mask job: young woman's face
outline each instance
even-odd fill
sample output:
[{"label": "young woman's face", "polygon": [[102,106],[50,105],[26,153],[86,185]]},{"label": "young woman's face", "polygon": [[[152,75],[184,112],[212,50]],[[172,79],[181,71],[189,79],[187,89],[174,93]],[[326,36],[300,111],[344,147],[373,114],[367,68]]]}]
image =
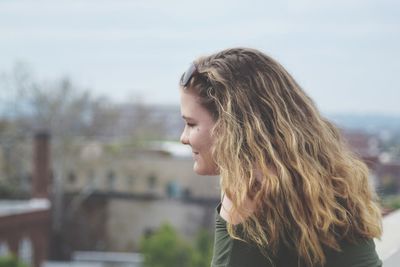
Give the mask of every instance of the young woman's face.
[{"label": "young woman's face", "polygon": [[205,109],[199,102],[199,97],[194,93],[186,89],[181,88],[180,91],[181,114],[185,122],[185,127],[181,135],[180,140],[183,144],[191,146],[194,162],[194,172],[200,175],[218,175],[218,170],[217,166],[213,160],[211,154],[211,147],[213,143],[211,135],[211,130],[215,123],[215,122],[208,110]]}]

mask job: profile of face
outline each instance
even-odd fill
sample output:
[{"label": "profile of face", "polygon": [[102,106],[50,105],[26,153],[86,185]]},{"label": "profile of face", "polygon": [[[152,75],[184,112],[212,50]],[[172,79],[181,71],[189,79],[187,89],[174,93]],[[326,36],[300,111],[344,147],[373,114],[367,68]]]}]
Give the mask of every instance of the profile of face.
[{"label": "profile of face", "polygon": [[218,170],[217,166],[212,158],[211,149],[213,143],[213,139],[211,135],[211,130],[215,123],[213,118],[209,111],[202,106],[199,102],[199,96],[191,90],[180,88],[180,101],[181,115],[185,122],[185,126],[180,138],[180,140],[183,144],[191,146],[194,162],[193,171],[200,175],[218,175]]}]

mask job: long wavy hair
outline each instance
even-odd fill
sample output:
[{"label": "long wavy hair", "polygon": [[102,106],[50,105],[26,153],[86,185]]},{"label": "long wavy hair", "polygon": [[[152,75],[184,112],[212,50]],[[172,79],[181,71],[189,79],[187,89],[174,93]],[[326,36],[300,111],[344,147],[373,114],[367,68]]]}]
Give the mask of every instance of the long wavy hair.
[{"label": "long wavy hair", "polygon": [[[381,235],[381,217],[376,196],[369,183],[367,166],[351,152],[334,125],[321,116],[313,102],[284,68],[270,57],[257,50],[245,48],[234,48],[194,60],[196,71],[186,89],[195,91],[201,99],[201,103],[215,117],[215,126],[212,132],[215,142],[211,152],[219,169],[221,190],[232,200],[232,212],[246,219],[239,226],[228,224],[228,231],[231,237],[250,242],[275,254],[282,243],[296,250],[300,260],[308,266],[323,265],[326,261],[324,248],[331,248],[340,252],[340,241],[345,240],[353,242],[362,238],[375,238]],[[249,199],[256,203],[256,209],[248,218],[243,204]]]}]

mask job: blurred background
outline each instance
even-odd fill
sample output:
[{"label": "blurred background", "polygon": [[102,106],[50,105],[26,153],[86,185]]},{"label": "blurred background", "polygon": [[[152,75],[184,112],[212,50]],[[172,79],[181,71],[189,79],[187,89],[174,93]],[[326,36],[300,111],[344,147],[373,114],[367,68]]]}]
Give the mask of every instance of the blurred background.
[{"label": "blurred background", "polygon": [[240,46],[258,48],[282,63],[312,98],[322,113],[339,127],[350,146],[370,167],[370,179],[381,200],[384,217],[384,237],[376,245],[385,266],[396,266],[400,261],[400,214],[396,211],[400,205],[400,81],[396,75],[400,70],[400,2],[387,0],[325,1],[302,0],[294,1],[183,1],[71,0],[48,1],[0,0],[0,266],[83,266],[206,267],[211,261],[215,207],[219,200],[218,177],[200,177],[193,173],[191,151],[178,142],[183,123],[180,115],[178,82],[181,75],[195,58],[226,48]]}]

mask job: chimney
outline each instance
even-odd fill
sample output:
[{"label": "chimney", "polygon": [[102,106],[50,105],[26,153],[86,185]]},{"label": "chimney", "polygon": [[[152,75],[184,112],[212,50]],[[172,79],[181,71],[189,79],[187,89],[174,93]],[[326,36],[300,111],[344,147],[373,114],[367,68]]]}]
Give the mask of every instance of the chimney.
[{"label": "chimney", "polygon": [[50,146],[49,144],[50,136],[47,132],[43,131],[35,134],[34,138],[33,159],[33,164],[32,187],[32,198],[49,198],[48,187],[50,183],[51,172],[50,167]]}]

